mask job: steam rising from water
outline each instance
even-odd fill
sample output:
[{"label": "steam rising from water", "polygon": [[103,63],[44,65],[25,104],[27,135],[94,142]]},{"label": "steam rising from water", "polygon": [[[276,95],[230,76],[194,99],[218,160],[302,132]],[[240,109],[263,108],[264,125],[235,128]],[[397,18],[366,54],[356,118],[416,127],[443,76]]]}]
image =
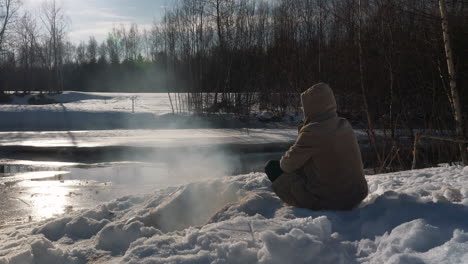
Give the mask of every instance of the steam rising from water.
[{"label": "steam rising from water", "polygon": [[[206,224],[214,215],[230,204],[237,202],[242,199],[239,189],[222,181],[215,180],[227,176],[234,172],[241,162],[240,157],[229,154],[229,151],[218,147],[217,149],[208,151],[192,149],[187,151],[179,151],[173,152],[164,157],[164,153],[159,153],[155,159],[160,161],[163,156],[166,160],[167,172],[166,176],[162,178],[159,184],[169,186],[175,183],[183,185],[167,195],[164,199],[156,201],[150,201],[146,206],[147,209],[145,214],[136,216],[130,222],[137,221],[141,222],[146,226],[151,226],[156,228],[163,232],[170,232],[187,228],[187,227]],[[154,171],[154,176],[157,177],[158,171]]]}]

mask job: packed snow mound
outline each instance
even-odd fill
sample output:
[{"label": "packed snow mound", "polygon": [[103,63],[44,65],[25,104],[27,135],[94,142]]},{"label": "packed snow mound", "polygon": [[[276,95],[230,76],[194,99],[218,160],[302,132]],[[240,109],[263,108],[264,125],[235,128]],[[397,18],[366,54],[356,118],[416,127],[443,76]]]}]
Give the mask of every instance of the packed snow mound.
[{"label": "packed snow mound", "polygon": [[468,263],[468,168],[454,167],[442,167],[423,170],[368,176],[370,194],[358,209],[346,212],[328,211],[315,211],[290,207],[282,203],[272,191],[270,183],[265,175],[260,173],[203,181],[156,191],[153,195],[138,197],[128,196],[103,205],[93,210],[82,211],[43,223],[0,230],[0,263],[338,263]]}]

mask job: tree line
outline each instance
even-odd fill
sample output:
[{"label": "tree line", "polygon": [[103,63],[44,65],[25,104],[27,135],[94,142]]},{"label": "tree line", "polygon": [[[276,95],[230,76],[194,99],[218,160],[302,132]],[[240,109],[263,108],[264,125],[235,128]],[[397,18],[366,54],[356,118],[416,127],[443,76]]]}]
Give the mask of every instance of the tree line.
[{"label": "tree line", "polygon": [[[454,106],[453,87],[455,85],[459,102],[468,102],[468,6],[467,0],[178,0],[149,28],[141,28],[136,24],[115,26],[101,44],[92,35],[87,42],[73,43],[67,41],[67,20],[63,9],[53,0],[46,1],[38,18],[25,10],[20,10],[18,0],[0,0],[2,27],[0,27],[1,91],[35,91],[60,92],[64,90],[189,93],[184,97],[169,94],[174,111],[211,112],[221,111],[247,114],[256,107],[281,113],[298,110],[297,94],[318,82],[329,82],[336,92],[342,115],[361,121],[371,130],[375,127],[387,128],[393,139],[396,129],[423,128],[441,131],[457,127],[457,137],[466,136],[466,118],[453,118],[456,113],[468,113],[468,104],[459,104],[458,110]],[[453,68],[448,67],[446,48],[447,36],[450,41]],[[446,9],[447,18],[443,20],[440,11],[442,1]],[[450,27],[450,34],[444,35],[444,20]]]}]

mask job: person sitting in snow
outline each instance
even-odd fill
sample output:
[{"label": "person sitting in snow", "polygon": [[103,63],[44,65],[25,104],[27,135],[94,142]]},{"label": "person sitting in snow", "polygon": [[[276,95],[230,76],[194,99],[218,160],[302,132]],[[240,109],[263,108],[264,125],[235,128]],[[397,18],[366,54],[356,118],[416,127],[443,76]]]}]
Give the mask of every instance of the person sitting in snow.
[{"label": "person sitting in snow", "polygon": [[265,167],[265,171],[272,182],[272,187],[275,193],[285,202],[293,206],[315,210],[350,210],[358,206],[368,193],[368,186],[364,176],[361,155],[356,136],[350,124],[345,118],[338,118],[336,101],[332,89],[326,83],[318,83],[300,95],[304,113],[304,123],[299,128],[299,134],[296,142],[282,157],[280,161],[269,161]]}]

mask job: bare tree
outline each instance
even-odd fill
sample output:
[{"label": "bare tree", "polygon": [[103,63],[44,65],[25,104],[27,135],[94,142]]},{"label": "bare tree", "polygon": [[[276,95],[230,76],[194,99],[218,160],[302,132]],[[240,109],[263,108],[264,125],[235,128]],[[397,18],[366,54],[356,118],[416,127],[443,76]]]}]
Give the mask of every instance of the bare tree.
[{"label": "bare tree", "polygon": [[98,52],[98,43],[95,38],[94,36],[91,36],[88,42],[86,53],[87,59],[89,63],[94,64],[97,62],[96,60]]},{"label": "bare tree", "polygon": [[57,0],[50,0],[43,3],[41,19],[48,35],[45,36],[47,45],[48,63],[51,73],[51,91],[58,92],[63,91],[62,65],[63,63],[63,46],[65,38],[67,24],[64,10],[57,2]]},{"label": "bare tree", "polygon": [[143,56],[148,59],[152,58],[151,57],[151,51],[150,53],[151,47],[151,43],[150,32],[145,28],[144,28],[141,35],[141,48],[143,52]]},{"label": "bare tree", "polygon": [[130,59],[134,61],[137,60],[137,59],[141,52],[140,34],[138,26],[136,23],[132,23],[129,30],[128,31],[127,39],[128,51],[128,59]]},{"label": "bare tree", "polygon": [[26,12],[19,20],[15,27],[15,43],[18,58],[18,66],[21,67],[23,74],[23,91],[30,91],[34,89],[34,77],[33,68],[41,66],[41,63],[43,54],[41,52],[39,40],[40,36],[39,28],[36,21],[30,13]]},{"label": "bare tree", "polygon": [[74,60],[76,51],[76,47],[72,42],[68,41],[67,40],[64,44],[63,53],[63,63],[66,64],[70,65],[74,63]]},{"label": "bare tree", "polygon": [[98,49],[98,63],[103,64],[107,63],[107,59],[108,51],[107,45],[105,41],[103,41],[100,45]]},{"label": "bare tree", "polygon": [[81,64],[81,65],[87,63],[86,46],[85,42],[81,41],[77,47],[76,49],[75,58],[76,63]]},{"label": "bare tree", "polygon": [[150,53],[150,57],[153,62],[157,61],[159,55],[163,53],[164,51],[164,41],[165,43],[164,37],[164,33],[160,24],[155,22],[154,22],[152,26],[150,31],[149,36]]},{"label": "bare tree", "polygon": [[[442,21],[442,28],[444,44],[448,70],[451,95],[450,99],[454,115],[454,119],[456,124],[456,130],[457,136],[459,140],[463,140],[465,138],[465,134],[464,122],[463,118],[462,107],[460,103],[460,98],[457,85],[457,79],[456,72],[454,64],[453,53],[451,45],[447,11],[446,6],[445,0],[439,0],[439,4],[441,17]],[[468,166],[468,152],[466,144],[460,143],[459,147],[463,163]]]},{"label": "bare tree", "polygon": [[20,1],[18,0],[0,0],[0,52],[3,48],[3,46],[5,39],[6,33],[9,27],[14,20],[18,12],[19,6],[20,8]]},{"label": "bare tree", "polygon": [[122,58],[127,61],[136,60],[141,51],[140,34],[137,23],[132,23],[128,29],[126,25],[122,24],[118,28],[114,28],[112,35],[119,45],[119,48],[122,54]]},{"label": "bare tree", "polygon": [[0,95],[3,94],[9,85],[7,79],[10,78],[6,72],[14,68],[15,63],[14,60],[14,53],[11,51],[5,49],[6,36],[15,18],[20,4],[20,0],[0,0]]},{"label": "bare tree", "polygon": [[114,29],[114,32],[109,34],[107,39],[106,42],[107,46],[107,50],[109,57],[110,62],[115,65],[119,64],[121,59],[121,55],[120,42],[118,38],[118,35],[117,37]]}]

